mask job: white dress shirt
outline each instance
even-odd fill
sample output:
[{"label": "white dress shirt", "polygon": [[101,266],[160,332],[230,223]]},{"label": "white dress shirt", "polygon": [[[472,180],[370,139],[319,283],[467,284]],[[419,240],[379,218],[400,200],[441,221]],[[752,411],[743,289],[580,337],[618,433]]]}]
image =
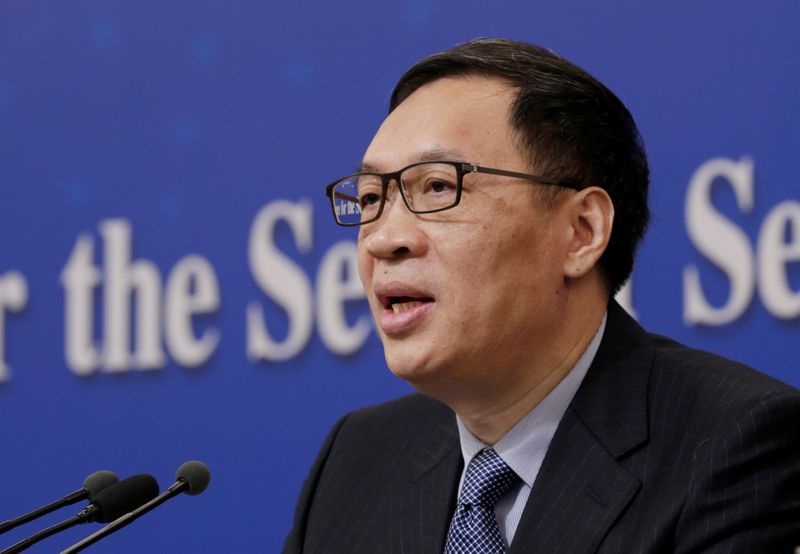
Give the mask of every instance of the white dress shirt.
[{"label": "white dress shirt", "polygon": [[[521,483],[513,488],[499,500],[495,507],[495,512],[502,537],[507,547],[512,541],[526,503],[557,427],[585,376],[596,354],[603,335],[606,323],[607,314],[603,319],[596,333],[584,352],[573,367],[550,393],[544,398],[493,446],[494,450],[521,479]],[[488,446],[469,431],[458,416],[457,421],[464,466],[459,487],[459,496],[468,465],[474,456]]]}]

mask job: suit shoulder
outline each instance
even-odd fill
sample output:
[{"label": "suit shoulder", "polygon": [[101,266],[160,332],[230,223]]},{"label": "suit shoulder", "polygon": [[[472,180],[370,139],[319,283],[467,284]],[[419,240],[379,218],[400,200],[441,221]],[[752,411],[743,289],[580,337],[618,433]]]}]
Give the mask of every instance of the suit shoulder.
[{"label": "suit shoulder", "polygon": [[705,410],[717,409],[747,409],[770,398],[784,398],[791,403],[800,402],[800,391],[793,387],[746,365],[709,352],[691,348],[669,338],[657,335],[652,335],[655,347],[653,373],[653,390],[659,395],[676,395],[682,397],[685,402],[687,396],[702,402]]},{"label": "suit shoulder", "polygon": [[401,420],[412,420],[420,418],[452,417],[454,413],[447,406],[438,401],[419,393],[413,393],[391,401],[366,407],[351,413],[349,419],[351,423],[359,423],[380,422],[386,420],[396,421]]},{"label": "suit shoulder", "polygon": [[457,435],[455,413],[441,402],[417,393],[351,412],[345,417],[338,432],[337,443],[358,444],[379,444],[388,447],[392,445],[406,445],[417,442],[432,433],[439,432]]},{"label": "suit shoulder", "polygon": [[423,472],[435,465],[453,451],[460,453],[455,415],[445,405],[419,394],[414,394],[393,401],[352,412],[343,419],[337,429],[324,463],[323,478],[341,483],[348,482],[351,490],[375,486],[381,483],[385,486],[389,475],[395,476]]}]

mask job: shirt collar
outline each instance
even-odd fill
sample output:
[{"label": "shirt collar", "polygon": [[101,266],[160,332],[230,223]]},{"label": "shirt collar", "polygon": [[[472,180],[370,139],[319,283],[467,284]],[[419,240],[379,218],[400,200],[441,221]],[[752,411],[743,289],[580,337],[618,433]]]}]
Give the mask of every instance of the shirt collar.
[{"label": "shirt collar", "polygon": [[[607,312],[597,331],[580,358],[554,389],[503,436],[493,447],[498,454],[528,486],[532,487],[552,438],[563,415],[583,380],[596,354],[603,336],[607,318]],[[458,416],[457,423],[462,453],[466,467],[475,455],[488,446],[469,431]]]}]

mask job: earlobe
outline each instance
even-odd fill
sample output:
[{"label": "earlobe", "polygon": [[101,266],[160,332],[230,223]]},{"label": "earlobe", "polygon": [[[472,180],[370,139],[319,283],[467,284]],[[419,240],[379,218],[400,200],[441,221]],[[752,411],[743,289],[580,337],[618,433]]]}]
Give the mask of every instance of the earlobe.
[{"label": "earlobe", "polygon": [[613,204],[606,191],[598,187],[590,187],[580,191],[569,201],[571,233],[571,237],[564,266],[564,272],[566,277],[575,279],[587,274],[596,265],[606,248],[610,238],[614,216],[614,209]]}]

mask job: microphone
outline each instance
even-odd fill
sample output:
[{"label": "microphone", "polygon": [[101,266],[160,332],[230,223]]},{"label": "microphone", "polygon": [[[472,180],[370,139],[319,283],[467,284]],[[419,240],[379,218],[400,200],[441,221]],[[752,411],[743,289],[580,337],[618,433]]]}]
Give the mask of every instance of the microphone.
[{"label": "microphone", "polygon": [[183,492],[189,495],[196,495],[202,493],[207,487],[210,481],[210,471],[207,465],[198,461],[188,461],[181,465],[176,472],[176,481],[162,493],[146,503],[118,518],[108,525],[65,550],[59,554],[71,554],[81,551],[106,536],[126,526],[171,498]]},{"label": "microphone", "polygon": [[105,523],[112,521],[146,503],[157,496],[159,488],[155,479],[149,475],[135,475],[107,487],[98,493],[91,503],[75,516],[45,529],[19,542],[4,550],[0,554],[14,554],[22,551],[41,540],[75,525],[94,521]]},{"label": "microphone", "polygon": [[64,506],[78,502],[87,498],[91,500],[101,491],[118,482],[119,480],[116,474],[110,471],[103,470],[91,474],[84,480],[82,488],[69,494],[68,495],[45,506],[13,519],[0,523],[0,534],[10,530],[18,526],[43,516]]}]

